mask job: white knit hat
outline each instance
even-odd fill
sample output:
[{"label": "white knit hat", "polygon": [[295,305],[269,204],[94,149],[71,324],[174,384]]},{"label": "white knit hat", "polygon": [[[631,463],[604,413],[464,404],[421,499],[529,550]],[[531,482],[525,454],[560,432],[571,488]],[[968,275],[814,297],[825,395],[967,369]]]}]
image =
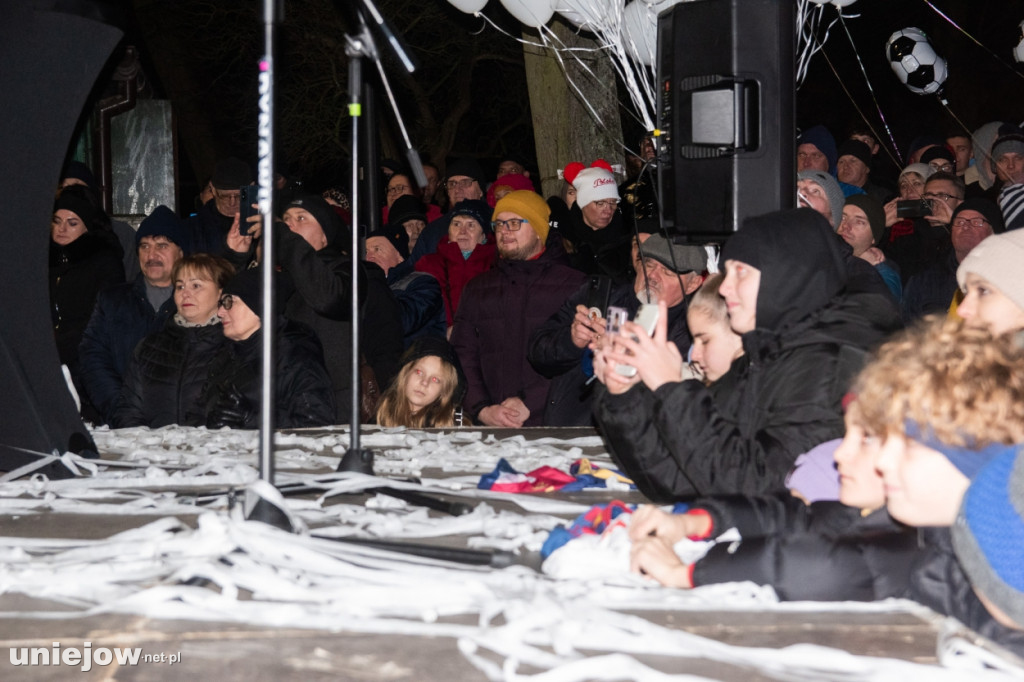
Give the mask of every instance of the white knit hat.
[{"label": "white knit hat", "polygon": [[595,201],[610,199],[619,200],[618,188],[610,165],[602,159],[598,159],[588,168],[584,168],[581,163],[575,162],[567,165],[562,174],[577,190],[576,203],[582,208]]},{"label": "white knit hat", "polygon": [[1020,268],[1024,260],[1024,228],[990,236],[980,242],[964,259],[957,271],[957,280],[961,288],[966,290],[966,277],[968,273],[975,273],[991,283],[1020,309],[1024,311],[1024,269]]}]

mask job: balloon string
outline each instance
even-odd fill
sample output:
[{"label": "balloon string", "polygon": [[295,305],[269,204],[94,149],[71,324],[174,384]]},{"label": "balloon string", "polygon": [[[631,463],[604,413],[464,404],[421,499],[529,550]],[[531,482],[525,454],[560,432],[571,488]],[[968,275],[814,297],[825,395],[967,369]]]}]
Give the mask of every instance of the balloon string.
[{"label": "balloon string", "polygon": [[953,118],[972,141],[975,147],[981,151],[984,156],[991,164],[995,164],[994,158],[990,155],[989,150],[984,149],[976,140],[972,131],[970,131],[960,118],[951,110],[945,97],[937,93],[936,95],[947,113]]},{"label": "balloon string", "polygon": [[[854,41],[845,22],[843,15],[841,13],[839,17],[840,22],[854,52],[856,59],[864,78],[879,116],[894,150],[899,153],[893,134],[877,99],[876,94],[870,79],[867,73]],[[881,139],[868,119],[862,113],[861,115],[865,123],[869,128],[876,139]],[[898,160],[890,153],[887,147],[886,152],[894,163],[901,168],[903,167],[902,159]]]},{"label": "balloon string", "polygon": [[947,15],[938,8],[929,0],[922,1],[965,36],[987,52],[994,58],[1017,76],[1024,79],[1024,74],[1022,74],[1013,66],[1007,62],[991,49],[979,41]]}]

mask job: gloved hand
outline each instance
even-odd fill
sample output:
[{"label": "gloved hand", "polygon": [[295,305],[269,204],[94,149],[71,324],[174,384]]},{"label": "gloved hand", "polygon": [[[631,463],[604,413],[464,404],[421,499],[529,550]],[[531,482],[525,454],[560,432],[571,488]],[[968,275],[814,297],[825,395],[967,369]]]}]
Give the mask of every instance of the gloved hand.
[{"label": "gloved hand", "polygon": [[218,386],[219,397],[207,418],[207,427],[213,429],[225,427],[234,428],[245,428],[255,416],[255,409],[250,400],[243,395],[233,383],[228,382]]}]

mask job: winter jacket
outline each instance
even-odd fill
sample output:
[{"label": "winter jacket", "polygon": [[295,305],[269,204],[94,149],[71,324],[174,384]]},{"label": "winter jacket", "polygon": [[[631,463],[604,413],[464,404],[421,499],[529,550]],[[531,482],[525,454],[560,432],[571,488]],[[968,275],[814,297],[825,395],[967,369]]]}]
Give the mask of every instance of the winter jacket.
[{"label": "winter jacket", "polygon": [[[290,277],[294,290],[283,307],[284,315],[313,329],[322,345],[325,363],[335,391],[336,424],[348,424],[351,420],[351,262],[348,256],[330,244],[317,252],[299,235],[279,225],[274,229],[278,239],[277,255],[284,272]],[[388,287],[382,270],[373,263],[359,262],[359,300],[361,309],[360,344],[363,356],[374,371],[379,386],[386,386],[397,373],[403,346],[403,336],[399,308]]]},{"label": "winter jacket", "polygon": [[611,222],[604,229],[596,230],[585,224],[582,211],[578,204],[574,204],[569,210],[569,220],[559,227],[562,236],[571,245],[570,264],[575,268],[586,274],[603,274],[618,283],[632,279],[633,271],[631,256],[631,232],[625,225],[621,212],[616,211]]},{"label": "winter jacket", "polygon": [[846,269],[842,253],[827,222],[808,208],[751,219],[726,247],[723,261],[731,259],[729,246],[746,244],[745,253],[758,253],[759,263],[747,263],[761,269],[755,329],[743,335],[744,356],[735,361],[729,371],[710,388],[695,380],[667,383],[652,392],[641,384],[618,396],[601,389],[595,414],[609,451],[645,495],[657,501],[713,494],[758,494],[785,490],[784,480],[798,455],[823,442],[842,436],[841,400],[869,350],[901,326],[898,312],[888,294],[845,293]]},{"label": "winter jacket", "polygon": [[882,249],[887,259],[896,262],[905,288],[910,278],[934,264],[942,262],[952,248],[949,226],[931,224],[922,218],[912,219],[912,231],[898,235],[882,245]]},{"label": "winter jacket", "polygon": [[120,392],[126,367],[137,344],[146,336],[161,330],[177,309],[172,295],[158,311],[153,309],[147,298],[145,278],[139,273],[133,282],[117,285],[100,294],[79,348],[79,370],[87,396],[105,420],[109,421],[113,407]]},{"label": "winter jacket", "polygon": [[996,622],[978,598],[955,557],[949,527],[943,528],[922,528],[918,530],[920,538],[919,543],[925,548],[912,569],[910,585],[904,596],[920,603],[943,615],[952,616],[971,629],[1020,656],[1024,656],[1024,631],[1010,629]]},{"label": "winter jacket", "polygon": [[415,263],[416,271],[424,272],[434,276],[440,285],[445,307],[447,325],[452,327],[464,287],[472,278],[492,268],[497,258],[497,251],[493,239],[484,244],[478,244],[468,258],[464,259],[457,243],[450,241],[446,235],[441,241],[435,253],[426,254]]},{"label": "winter jacket", "polygon": [[911,565],[920,553],[916,531],[894,521],[884,508],[868,512],[833,501],[823,501],[808,505],[789,494],[762,497],[726,496],[696,500],[690,508],[709,512],[712,522],[712,536],[734,527],[739,531],[742,540],[737,547],[724,543],[716,545],[694,565],[693,582],[695,586],[722,582],[745,581],[772,586],[781,600],[870,601],[902,596],[909,586]]},{"label": "winter jacket", "polygon": [[955,252],[951,249],[944,258],[912,277],[907,284],[903,294],[902,309],[904,321],[908,324],[919,318],[932,313],[946,314],[958,289],[956,273],[959,264],[956,258]]},{"label": "winter jacket", "polygon": [[[308,326],[280,318],[275,338],[275,428],[296,428],[331,425],[335,420],[336,412],[332,382],[323,361],[322,347],[314,332]],[[201,413],[198,421],[211,428],[229,427],[251,429],[258,428],[261,414],[261,396],[262,328],[247,339],[238,342],[228,341],[219,351],[198,401]]]},{"label": "winter jacket", "polygon": [[111,422],[115,428],[142,426],[157,428],[168,425],[198,426],[203,424],[198,415],[198,398],[220,349],[227,343],[219,323],[196,327],[180,326],[172,316],[160,332],[147,336],[138,344],[125,371],[123,386],[113,412]]},{"label": "winter jacket", "polygon": [[[571,340],[571,329],[577,305],[595,306],[605,311],[609,305],[625,308],[633,320],[640,305],[631,282],[611,287],[607,302],[592,301],[592,292],[599,290],[601,280],[609,280],[604,275],[592,275],[552,316],[535,330],[530,339],[528,360],[536,371],[552,380],[545,407],[544,424],[548,426],[593,426],[592,407],[597,385],[584,370],[584,364],[592,363],[592,352],[588,349],[577,348]],[[685,355],[691,344],[686,317],[688,297],[683,302],[669,310],[668,340],[675,342],[681,353]]]},{"label": "winter jacket", "polygon": [[94,307],[98,294],[109,287],[124,281],[124,272],[121,251],[112,232],[101,230],[86,231],[70,244],[60,246],[50,240],[49,257],[49,286],[51,309],[51,318],[61,363],[66,364],[75,372],[77,368],[78,348]]},{"label": "winter jacket", "polygon": [[466,285],[456,316],[451,339],[466,375],[468,388],[464,404],[467,413],[475,423],[482,408],[499,403],[510,397],[520,397],[531,413],[524,426],[535,426],[543,423],[544,406],[550,380],[536,371],[526,359],[530,336],[536,327],[544,323],[585,280],[584,275],[565,264],[564,253],[557,245],[551,245],[535,259],[524,261],[499,260],[493,269],[476,277]]},{"label": "winter jacket", "polygon": [[405,349],[420,336],[433,336],[445,339],[447,326],[445,319],[444,306],[440,284],[434,277],[426,273],[414,271],[410,261],[406,260],[389,269],[386,276],[386,281],[399,307],[403,332],[403,340]]}]

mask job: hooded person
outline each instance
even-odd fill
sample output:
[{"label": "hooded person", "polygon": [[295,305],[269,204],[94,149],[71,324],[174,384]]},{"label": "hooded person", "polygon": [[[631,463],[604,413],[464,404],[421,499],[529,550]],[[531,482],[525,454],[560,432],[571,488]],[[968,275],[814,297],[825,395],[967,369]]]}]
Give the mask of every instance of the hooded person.
[{"label": "hooded person", "polygon": [[[201,412],[200,422],[211,429],[224,427],[250,429],[259,428],[262,396],[263,296],[261,268],[240,271],[224,286],[217,313],[225,341],[211,369],[198,401]],[[315,333],[307,326],[278,315],[275,324],[274,422],[276,428],[296,428],[331,425],[335,418],[334,390],[323,360],[323,350]]]},{"label": "hooded person", "polygon": [[[123,262],[126,280],[130,281],[138,274],[140,269],[135,244],[135,230],[126,222],[110,218],[104,213],[99,217],[109,224],[110,228],[117,237],[123,253]],[[95,198],[94,202],[98,208],[101,204],[99,197],[98,184],[94,175],[87,165],[77,160],[72,160],[67,163],[61,173],[60,189],[75,185],[85,186]]]},{"label": "hooded person", "polygon": [[452,327],[464,287],[474,277],[492,268],[497,258],[497,249],[491,224],[490,216],[493,209],[483,200],[466,199],[456,204],[452,211],[447,235],[442,238],[435,253],[427,254],[415,263],[416,270],[432,275],[440,285],[448,330]]},{"label": "hooded person", "polygon": [[60,360],[77,378],[79,345],[99,293],[105,289],[124,281],[121,247],[115,235],[104,223],[101,209],[87,188],[71,186],[63,190],[54,203],[51,221],[48,264],[49,296],[51,308],[51,320]]},{"label": "hooded person", "polygon": [[785,479],[798,455],[843,434],[841,400],[869,350],[901,325],[899,317],[887,294],[848,292],[844,248],[825,219],[814,210],[794,209],[747,219],[723,249],[726,277],[719,289],[729,308],[730,326],[742,339],[745,354],[734,361],[727,374],[709,387],[697,380],[667,381],[649,387],[644,381],[601,393],[594,412],[610,454],[644,494],[654,501],[676,500],[698,494],[775,492],[785,490]]},{"label": "hooded person", "polygon": [[577,162],[568,164],[563,170],[564,177],[576,188],[576,201],[568,211],[567,218],[558,226],[569,253],[570,265],[588,275],[598,274],[610,277],[617,282],[629,281],[632,275],[632,265],[630,261],[630,245],[631,235],[625,224],[618,206],[620,200],[617,184],[610,165],[602,159],[597,159],[588,168]]}]

